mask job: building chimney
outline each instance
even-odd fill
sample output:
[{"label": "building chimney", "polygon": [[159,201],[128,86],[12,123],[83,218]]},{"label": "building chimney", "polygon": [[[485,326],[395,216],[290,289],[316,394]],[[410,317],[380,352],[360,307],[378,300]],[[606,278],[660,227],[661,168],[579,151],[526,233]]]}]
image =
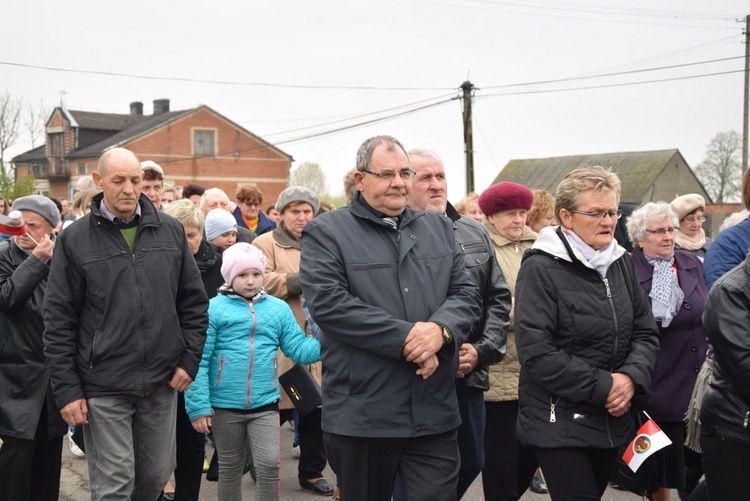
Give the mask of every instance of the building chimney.
[{"label": "building chimney", "polygon": [[153,115],[157,115],[169,112],[170,110],[170,99],[157,99],[153,101]]},{"label": "building chimney", "polygon": [[137,116],[142,116],[143,114],[143,103],[138,101],[135,101],[130,103],[130,115]]}]

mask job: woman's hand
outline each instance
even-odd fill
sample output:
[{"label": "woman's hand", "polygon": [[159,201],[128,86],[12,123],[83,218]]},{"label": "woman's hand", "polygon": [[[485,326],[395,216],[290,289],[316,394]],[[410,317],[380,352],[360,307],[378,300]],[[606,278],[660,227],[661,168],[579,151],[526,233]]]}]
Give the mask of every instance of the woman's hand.
[{"label": "woman's hand", "polygon": [[623,373],[612,373],[613,384],[608,396],[605,407],[611,415],[618,417],[624,415],[630,409],[632,396],[633,398],[635,391],[634,384],[629,376]]},{"label": "woman's hand", "polygon": [[211,416],[204,416],[192,420],[192,425],[195,430],[200,433],[211,433],[212,420]]}]

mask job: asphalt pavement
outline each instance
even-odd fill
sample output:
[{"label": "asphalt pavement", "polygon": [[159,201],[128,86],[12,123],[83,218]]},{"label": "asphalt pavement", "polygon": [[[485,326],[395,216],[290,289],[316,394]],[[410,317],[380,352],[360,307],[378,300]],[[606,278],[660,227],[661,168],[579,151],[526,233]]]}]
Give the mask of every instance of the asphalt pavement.
[{"label": "asphalt pavement", "polygon": [[[324,501],[327,497],[316,495],[299,487],[297,480],[297,469],[298,461],[292,454],[293,429],[286,423],[281,431],[281,480],[280,501]],[[88,486],[88,473],[85,459],[76,457],[70,452],[67,436],[64,440],[63,449],[60,501],[88,501],[90,497]],[[200,501],[218,501],[217,482],[207,482],[204,477],[201,487]],[[602,501],[631,501],[640,499],[639,496],[610,488],[604,494]],[[463,498],[464,501],[484,501],[480,476],[472,485]],[[254,499],[254,483],[247,473],[243,478],[242,486],[243,490],[243,499],[249,501]],[[536,494],[529,491],[522,496],[521,501],[538,501],[550,499],[548,495]],[[335,477],[330,468],[326,468],[324,473],[329,482],[335,482]],[[673,490],[670,501],[679,501],[677,494]],[[213,452],[211,446],[207,445],[207,454],[210,459]]]}]

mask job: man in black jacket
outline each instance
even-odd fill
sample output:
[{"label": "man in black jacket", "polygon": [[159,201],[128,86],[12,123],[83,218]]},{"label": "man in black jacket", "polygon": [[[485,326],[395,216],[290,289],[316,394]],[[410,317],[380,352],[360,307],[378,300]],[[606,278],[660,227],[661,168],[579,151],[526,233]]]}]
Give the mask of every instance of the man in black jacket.
[{"label": "man in black jacket", "polygon": [[303,292],[312,316],[320,327],[323,380],[322,425],[327,456],[339,479],[342,499],[369,501],[390,501],[397,470],[412,501],[455,501],[459,464],[456,428],[461,424],[454,384],[458,363],[458,352],[479,314],[481,299],[467,271],[464,256],[454,239],[451,222],[446,218],[407,207],[413,176],[404,148],[396,139],[385,135],[366,139],[358,151],[355,178],[358,192],[347,207],[327,212],[309,222],[303,230],[300,275]]},{"label": "man in black jacket", "polygon": [[138,158],[129,151],[118,147],[103,154],[92,177],[103,192],[92,198],[91,213],[60,233],[46,295],[44,344],[55,400],[65,421],[74,426],[87,425],[84,430],[92,499],[156,499],[175,467],[175,427],[177,392],[186,390],[197,373],[207,329],[207,298],[181,223],[157,211],[141,190],[142,173]]},{"label": "man in black jacket", "polygon": [[411,168],[416,172],[412,185],[411,207],[437,213],[448,217],[453,223],[453,235],[463,252],[466,259],[467,268],[483,299],[482,315],[472,326],[468,337],[459,350],[459,366],[456,383],[456,389],[462,422],[458,430],[458,439],[461,462],[459,474],[457,499],[461,498],[476,477],[482,470],[484,459],[485,408],[483,394],[489,388],[488,367],[500,361],[505,354],[506,338],[511,302],[511,294],[496,258],[492,243],[484,227],[470,218],[461,216],[447,200],[447,181],[443,162],[437,154],[428,150],[413,149],[408,152]]},{"label": "man in black jacket", "polygon": [[53,400],[43,351],[42,334],[44,330],[42,308],[54,243],[53,229],[59,224],[60,214],[54,203],[45,196],[32,195],[16,199],[13,210],[21,210],[28,234],[14,236],[0,244],[0,439],[0,500],[24,501],[29,500],[57,500],[59,495],[62,440],[67,428]]}]

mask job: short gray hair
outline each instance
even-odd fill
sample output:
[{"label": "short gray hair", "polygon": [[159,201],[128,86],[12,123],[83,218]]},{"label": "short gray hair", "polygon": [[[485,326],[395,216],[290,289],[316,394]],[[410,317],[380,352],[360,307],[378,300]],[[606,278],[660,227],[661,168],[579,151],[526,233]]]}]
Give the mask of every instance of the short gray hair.
[{"label": "short gray hair", "polygon": [[593,191],[597,193],[615,192],[619,203],[620,195],[620,181],[618,176],[610,170],[605,169],[601,166],[592,166],[583,165],[568,173],[558,187],[555,196],[555,216],[559,219],[559,214],[561,209],[571,210],[572,209],[577,209],[580,193],[588,191]]},{"label": "short gray hair", "polygon": [[400,148],[408,158],[408,155],[403,145],[396,139],[391,136],[385,135],[380,135],[369,138],[362,143],[358,150],[356,160],[356,167],[358,171],[363,172],[368,169],[369,169],[373,153],[377,146],[384,143],[387,147],[387,151],[392,151],[396,149],[396,147]]},{"label": "short gray hair", "polygon": [[646,237],[647,231],[649,224],[669,219],[675,227],[679,227],[679,221],[676,215],[667,202],[660,201],[658,202],[649,202],[642,207],[634,211],[628,218],[626,226],[628,235],[631,241],[636,247],[640,247],[639,242],[643,241]]},{"label": "short gray hair", "polygon": [[411,159],[412,156],[417,156],[429,158],[439,161],[442,166],[443,164],[442,158],[436,153],[432,150],[426,149],[413,148],[407,152],[407,156]]},{"label": "short gray hair", "polygon": [[206,202],[205,202],[208,197],[216,195],[221,195],[226,198],[227,202],[231,201],[225,191],[219,188],[209,188],[204,191],[201,197],[199,204],[200,208],[203,209]]}]

